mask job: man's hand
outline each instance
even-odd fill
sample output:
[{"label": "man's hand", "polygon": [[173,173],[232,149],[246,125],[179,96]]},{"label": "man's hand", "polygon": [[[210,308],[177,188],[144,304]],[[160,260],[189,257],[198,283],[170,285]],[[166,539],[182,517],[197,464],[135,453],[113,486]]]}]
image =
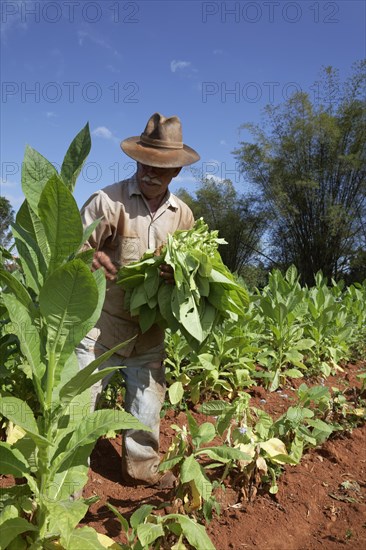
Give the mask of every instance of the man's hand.
[{"label": "man's hand", "polygon": [[94,254],[92,265],[92,272],[100,268],[103,268],[105,273],[106,279],[111,280],[116,279],[117,269],[110,259],[106,253],[99,251]]},{"label": "man's hand", "polygon": [[160,276],[164,279],[166,284],[170,284],[174,285],[175,283],[174,276],[174,272],[173,268],[169,265],[165,264],[161,264],[160,267]]}]

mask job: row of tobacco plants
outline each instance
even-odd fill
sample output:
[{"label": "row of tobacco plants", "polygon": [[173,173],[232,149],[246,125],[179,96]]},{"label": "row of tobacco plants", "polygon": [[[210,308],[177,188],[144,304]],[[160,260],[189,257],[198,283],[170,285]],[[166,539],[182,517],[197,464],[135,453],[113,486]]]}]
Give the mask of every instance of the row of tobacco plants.
[{"label": "row of tobacco plants", "polygon": [[[155,309],[155,320],[163,320],[167,327],[167,372],[170,406],[185,407],[193,401],[204,414],[217,419],[199,425],[192,414],[187,411],[187,426],[172,426],[176,433],[160,470],[172,470],[177,478],[176,497],[169,515],[154,514],[153,506],[145,505],[135,512],[128,523],[118,510],[110,506],[120,521],[128,543],[120,546],[87,526],[78,527],[93,499],[76,498],[87,481],[88,459],[97,439],[107,433],[130,428],[146,428],[133,417],[117,407],[90,411],[90,386],[115,369],[96,370],[117,347],[79,371],[74,348],[98,319],[105,296],[105,276],[99,271],[91,272],[92,251],[79,251],[99,221],[84,230],[72,191],[91,146],[88,125],[73,140],[65,156],[60,173],[42,155],[27,146],[22,169],[22,187],[25,197],[12,229],[18,257],[15,263],[10,252],[1,249],[0,285],[2,290],[0,305],[0,418],[2,430],[0,474],[15,477],[15,485],[0,489],[0,548],[13,550],[126,548],[136,550],[167,547],[182,550],[188,546],[203,550],[214,548],[202,524],[220,511],[214,494],[229,477],[243,499],[252,499],[260,484],[276,494],[279,475],[284,464],[297,464],[306,448],[320,444],[334,432],[356,424],[364,415],[361,401],[350,409],[343,393],[332,394],[325,386],[308,387],[305,382],[299,387],[296,403],[278,420],[250,404],[250,396],[245,390],[260,382],[273,392],[292,377],[327,376],[354,355],[364,353],[366,285],[347,287],[325,281],[319,273],[312,289],[300,287],[294,267],[285,276],[273,271],[266,289],[251,293],[224,268],[215,250],[216,235],[209,235],[202,221],[197,224],[198,231],[183,236],[181,249],[170,240],[163,258],[166,263],[185,258],[169,300],[166,287],[160,289],[155,268],[156,257],[149,256],[147,274],[141,278],[141,266],[127,271],[128,284],[145,283],[129,297],[131,308],[142,308],[141,321],[146,327],[151,322],[149,309]],[[185,249],[200,233],[208,246]],[[105,398],[112,395],[118,379]]]},{"label": "row of tobacco plants", "polygon": [[[227,483],[237,490],[238,498],[245,501],[252,500],[259,488],[275,495],[278,490],[278,481],[285,465],[297,465],[307,449],[323,444],[332,435],[342,430],[350,430],[366,421],[366,371],[360,368],[358,390],[349,392],[325,385],[325,379],[346,369],[347,361],[365,358],[366,324],[366,282],[348,287],[334,281],[330,283],[319,273],[312,288],[301,287],[295,267],[291,267],[283,276],[277,269],[271,273],[266,288],[249,293],[249,303],[238,321],[228,319],[214,329],[198,350],[193,350],[183,333],[166,330],[168,405],[186,411],[187,422],[184,426],[172,425],[175,435],[160,467],[162,471],[171,470],[177,478],[173,507],[202,521],[210,521],[214,513],[221,512],[215,495],[225,490]],[[292,379],[299,379],[298,388],[287,411],[276,420],[262,409],[251,405],[250,388],[261,384],[270,392],[293,386]],[[104,397],[114,404],[120,389],[118,374]],[[207,416],[208,421],[198,424],[193,409]]]},{"label": "row of tobacco plants", "polygon": [[315,276],[315,285],[310,288],[301,286],[296,269],[292,265],[284,275],[276,269],[269,276],[267,287],[249,294],[249,305],[243,311],[239,321],[228,319],[211,333],[198,353],[192,351],[180,334],[167,332],[166,346],[168,353],[166,364],[168,368],[169,394],[171,403],[177,404],[185,394],[196,404],[203,396],[219,395],[231,398],[239,391],[259,383],[274,392],[288,379],[309,376],[326,377],[337,372],[341,364],[366,354],[366,281],[347,287],[341,282],[329,281],[319,273]]}]

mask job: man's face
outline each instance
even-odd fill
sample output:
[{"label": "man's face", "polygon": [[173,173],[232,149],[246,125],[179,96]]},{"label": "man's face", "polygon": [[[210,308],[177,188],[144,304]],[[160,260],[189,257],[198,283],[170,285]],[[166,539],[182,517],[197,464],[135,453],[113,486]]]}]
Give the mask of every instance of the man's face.
[{"label": "man's face", "polygon": [[171,181],[175,177],[179,174],[181,168],[160,168],[152,167],[138,162],[137,167],[137,177],[140,189],[144,196],[148,199],[152,199],[164,196]]}]

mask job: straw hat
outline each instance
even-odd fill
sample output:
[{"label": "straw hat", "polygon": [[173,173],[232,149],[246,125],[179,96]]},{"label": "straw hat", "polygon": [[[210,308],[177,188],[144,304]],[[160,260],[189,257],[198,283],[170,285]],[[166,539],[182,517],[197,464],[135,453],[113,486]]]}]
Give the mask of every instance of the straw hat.
[{"label": "straw hat", "polygon": [[159,113],[154,113],[150,118],[143,133],[139,136],[133,136],[122,141],[120,145],[122,149],[128,156],[141,163],[152,166],[164,168],[174,168],[189,165],[201,159],[196,151],[183,143],[182,138],[182,130],[180,118],[176,116],[167,118]]}]

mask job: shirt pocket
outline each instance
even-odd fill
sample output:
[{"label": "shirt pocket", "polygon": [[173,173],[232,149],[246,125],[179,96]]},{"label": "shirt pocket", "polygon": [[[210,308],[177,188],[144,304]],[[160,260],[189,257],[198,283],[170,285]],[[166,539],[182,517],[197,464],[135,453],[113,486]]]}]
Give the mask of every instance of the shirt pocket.
[{"label": "shirt pocket", "polygon": [[141,256],[140,247],[140,237],[123,236],[120,239],[120,257],[121,265],[126,265],[126,264],[140,260]]}]

